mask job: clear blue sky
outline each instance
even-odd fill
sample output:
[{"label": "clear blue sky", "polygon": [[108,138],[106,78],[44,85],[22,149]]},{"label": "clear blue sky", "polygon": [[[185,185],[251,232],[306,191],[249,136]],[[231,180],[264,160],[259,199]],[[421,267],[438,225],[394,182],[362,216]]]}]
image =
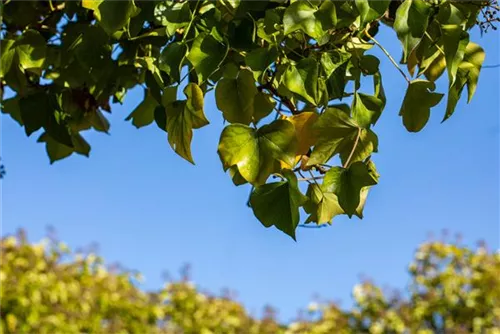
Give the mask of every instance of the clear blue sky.
[{"label": "clear blue sky", "polygon": [[[380,153],[373,157],[382,178],[369,196],[364,219],[337,217],[332,227],[317,229],[299,229],[297,242],[275,229],[265,229],[245,205],[249,188],[234,187],[229,177],[223,172],[216,150],[219,135],[223,126],[221,114],[215,107],[213,95],[207,97],[206,113],[212,124],[195,132],[193,142],[193,155],[197,165],[193,166],[174,154],[168,145],[166,135],[154,126],[138,130],[123,120],[142,98],[142,91],[131,92],[123,106],[113,105],[111,135],[91,132],[84,135],[92,145],[91,159],[75,156],[50,166],[43,145],[36,143],[36,134],[27,139],[23,130],[8,117],[2,115],[2,159],[7,169],[7,176],[2,182],[2,235],[9,234],[19,227],[27,229],[30,239],[37,240],[44,236],[46,225],[54,225],[60,238],[74,248],[96,242],[100,245],[100,253],[110,262],[118,261],[127,267],[139,270],[146,276],[145,289],[160,288],[164,270],[176,274],[183,263],[191,263],[194,282],[214,293],[227,286],[237,291],[239,299],[256,315],[267,302],[277,307],[282,320],[290,320],[299,308],[305,307],[316,293],[329,300],[341,300],[344,307],[350,305],[350,293],[360,274],[365,274],[381,285],[403,288],[408,280],[406,269],[416,247],[431,232],[439,234],[442,229],[463,233],[465,242],[474,245],[478,239],[486,240],[491,247],[499,248],[499,108],[499,68],[483,69],[476,95],[470,105],[460,102],[453,117],[441,125],[446,101],[433,110],[430,122],[422,132],[415,134],[406,133],[398,113],[406,85],[400,75],[382,54],[382,68],[388,104],[375,130],[380,138]],[[498,33],[490,33],[482,38],[475,32],[472,39],[486,47],[486,65],[500,63]],[[392,33],[385,28],[379,39],[398,60],[400,47]],[[447,84],[445,74],[439,88],[444,92]]]}]

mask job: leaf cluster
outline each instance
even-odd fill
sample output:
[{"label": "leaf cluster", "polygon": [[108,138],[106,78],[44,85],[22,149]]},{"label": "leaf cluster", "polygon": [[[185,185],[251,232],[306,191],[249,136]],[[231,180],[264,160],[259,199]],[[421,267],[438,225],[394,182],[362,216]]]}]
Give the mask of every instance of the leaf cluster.
[{"label": "leaf cluster", "polygon": [[[138,86],[144,87],[144,97],[126,119],[138,128],[153,124],[166,133],[168,143],[177,154],[194,164],[191,144],[197,130],[209,124],[204,108],[205,97],[212,91],[223,119],[228,123],[221,133],[218,150],[222,165],[236,185],[251,184],[253,190],[249,202],[256,216],[265,227],[275,226],[293,238],[303,209],[308,213],[307,223],[328,224],[338,214],[361,217],[368,192],[379,180],[371,155],[378,152],[378,138],[373,129],[387,104],[379,59],[369,52],[374,47],[380,48],[401,73],[408,86],[399,114],[407,131],[418,132],[427,124],[432,109],[440,103],[444,95],[435,91],[435,83],[446,71],[449,82],[444,120],[452,116],[463,91],[467,87],[467,102],[474,96],[485,55],[482,48],[469,40],[469,30],[479,24],[478,17],[492,5],[487,1],[415,0],[396,1],[376,0],[334,1],[330,0],[214,1],[161,1],[107,0],[53,1],[4,1],[2,5],[0,88],[13,90],[16,95],[2,101],[2,111],[24,127],[26,134],[40,133],[38,141],[44,143],[51,163],[75,153],[88,156],[91,148],[81,133],[92,130],[108,133],[110,126],[107,116],[113,103],[123,103],[128,90]],[[393,29],[402,46],[402,56],[399,65],[375,38],[380,29]],[[308,182],[304,194],[298,181]]]}]

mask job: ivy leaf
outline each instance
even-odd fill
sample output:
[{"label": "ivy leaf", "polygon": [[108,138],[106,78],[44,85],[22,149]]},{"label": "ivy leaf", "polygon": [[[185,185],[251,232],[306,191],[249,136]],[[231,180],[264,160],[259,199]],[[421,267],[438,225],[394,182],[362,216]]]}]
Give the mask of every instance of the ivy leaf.
[{"label": "ivy leaf", "polygon": [[333,193],[323,191],[319,185],[315,183],[310,183],[306,193],[308,200],[304,205],[304,209],[306,213],[310,214],[305,223],[314,222],[318,224],[331,223],[332,219],[336,216],[344,213],[344,210],[340,207],[337,196]]},{"label": "ivy leaf", "polygon": [[431,13],[431,5],[425,1],[419,0],[405,0],[399,7],[396,12],[396,18],[393,27],[395,30],[399,39],[403,45],[403,63],[406,63],[410,55],[420,42],[427,28],[429,17]]},{"label": "ivy leaf", "polygon": [[295,154],[297,145],[294,126],[288,121],[284,120],[277,120],[268,125],[265,125],[257,130],[242,124],[232,124],[224,128],[221,135],[218,148],[218,153],[223,164],[224,170],[226,170],[233,166],[237,166],[239,172],[243,178],[254,185],[263,184],[271,173],[275,171],[276,162],[282,161],[286,163],[290,166],[294,163]]},{"label": "ivy leaf", "polygon": [[162,52],[159,58],[159,69],[167,73],[176,82],[180,83],[180,73],[183,61],[186,55],[187,51],[187,46],[180,42],[176,42],[166,46]]},{"label": "ivy leaf", "polygon": [[136,7],[133,0],[126,0],[118,2],[113,0],[82,0],[82,7],[93,10],[95,18],[99,21],[99,25],[110,35],[112,35],[117,31],[128,25],[130,18],[140,13],[140,9]]},{"label": "ivy leaf", "polygon": [[238,75],[235,79],[229,78],[224,78],[219,81],[216,87],[215,92],[216,104],[219,110],[221,110],[225,119],[231,123],[239,123],[247,125],[251,123],[254,112],[254,99],[258,92],[255,83],[253,75],[251,71],[245,69],[239,71]]},{"label": "ivy leaf", "polygon": [[[284,74],[284,80],[283,82],[286,88],[292,92],[297,94],[302,97],[308,102],[314,105],[319,105],[321,93],[318,89],[318,80],[319,74],[317,61],[311,58],[305,58],[298,62],[296,66],[289,66]],[[301,4],[305,2],[297,2]]]},{"label": "ivy leaf", "polygon": [[419,132],[426,124],[430,116],[430,108],[436,106],[441,101],[443,94],[433,92],[435,89],[435,85],[433,82],[417,79],[412,81],[409,85],[399,113],[399,115],[403,117],[403,123],[407,130],[411,132]]},{"label": "ivy leaf", "polygon": [[466,48],[468,44],[469,40],[468,34],[461,29],[463,28],[459,25],[442,25],[441,30],[443,35],[442,37],[444,53],[445,53],[446,65],[448,70],[449,82],[450,88],[455,83],[456,75],[459,65],[462,61],[464,57]]},{"label": "ivy leaf", "polygon": [[327,30],[333,28],[336,23],[336,8],[332,1],[324,1],[319,8],[306,1],[295,1],[286,9],[283,18],[284,30],[284,34],[287,35],[297,30],[301,30],[316,40],[320,40],[325,34]]},{"label": "ivy leaf", "polygon": [[336,154],[340,154],[341,161],[345,164],[349,159],[351,163],[353,162],[363,160],[370,156],[373,152],[377,152],[378,148],[378,140],[376,135],[372,130],[362,128],[340,107],[331,107],[324,112],[315,123],[314,128],[314,132],[317,137],[317,142],[311,154],[308,164],[310,166],[325,163]]},{"label": "ivy leaf", "polygon": [[337,167],[331,168],[325,175],[322,187],[323,187],[324,191],[331,192],[337,195],[339,204],[346,214],[350,217],[356,213],[361,201],[361,195],[360,195],[362,188],[375,185],[378,181],[378,177],[373,172],[368,165],[360,161],[354,163],[347,168]]},{"label": "ivy leaf", "polygon": [[138,106],[132,112],[125,120],[127,121],[132,120],[132,124],[137,128],[141,128],[150,124],[154,121],[154,117],[155,109],[159,104],[155,98],[154,98],[149,89],[144,89],[144,98]]},{"label": "ivy leaf", "polygon": [[360,14],[361,26],[365,26],[366,24],[379,18],[384,15],[388,7],[391,0],[355,0],[356,6]]},{"label": "ivy leaf", "polygon": [[367,128],[371,125],[375,125],[381,114],[384,106],[384,102],[378,98],[374,96],[368,95],[361,93],[355,93],[353,101],[353,107],[352,107],[354,119],[360,127]]},{"label": "ivy leaf", "polygon": [[206,33],[201,33],[196,38],[193,43],[190,51],[187,56],[187,58],[195,69],[198,79],[198,83],[202,83],[208,79],[210,75],[216,71],[226,56],[227,48],[224,44],[221,43],[211,35]]},{"label": "ivy leaf", "polygon": [[299,208],[306,202],[307,198],[302,194],[298,188],[297,178],[293,172],[285,170],[283,173],[284,181],[270,183],[255,187],[250,197],[250,203],[255,215],[265,227],[269,227],[274,226],[296,240],[295,230],[299,222],[300,217]]}]

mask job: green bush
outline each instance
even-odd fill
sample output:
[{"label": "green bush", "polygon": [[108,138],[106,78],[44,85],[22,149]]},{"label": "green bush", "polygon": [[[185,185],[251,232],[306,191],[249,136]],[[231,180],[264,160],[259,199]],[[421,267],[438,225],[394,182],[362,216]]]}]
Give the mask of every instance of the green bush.
[{"label": "green bush", "polygon": [[72,252],[64,243],[47,239],[35,244],[29,242],[21,230],[17,235],[1,238],[1,333],[191,333],[282,333],[287,334],[310,333],[493,333],[500,333],[500,254],[488,252],[484,246],[474,250],[458,245],[439,242],[424,243],[418,248],[413,262],[409,266],[410,280],[407,299],[400,296],[386,296],[380,288],[369,282],[363,282],[353,288],[354,307],[346,311],[333,304],[311,304],[305,317],[286,325],[277,322],[270,308],[262,319],[252,318],[240,303],[228,297],[219,297],[202,293],[186,279],[170,282],[157,292],[145,292],[138,288],[139,274],[103,265],[103,259],[95,255]]}]

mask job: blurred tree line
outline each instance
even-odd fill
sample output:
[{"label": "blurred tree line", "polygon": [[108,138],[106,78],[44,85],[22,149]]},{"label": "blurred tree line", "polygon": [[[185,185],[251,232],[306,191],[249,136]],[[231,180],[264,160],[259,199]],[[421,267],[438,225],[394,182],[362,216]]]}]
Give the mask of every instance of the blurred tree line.
[{"label": "blurred tree line", "polygon": [[368,280],[355,286],[353,290],[354,306],[347,311],[332,303],[311,303],[307,312],[290,324],[281,324],[276,319],[274,310],[267,307],[263,317],[255,318],[248,314],[240,303],[230,296],[217,296],[202,292],[190,282],[187,276],[169,282],[158,292],[146,292],[138,288],[140,274],[104,264],[103,259],[91,252],[72,251],[63,243],[54,238],[47,238],[38,243],[30,243],[21,229],[16,235],[1,238],[1,269],[0,273],[1,293],[1,333],[101,333],[162,333],[166,334],[197,333],[240,333],[244,334],[269,333],[297,334],[302,333],[488,333],[500,333],[500,254],[488,251],[484,244],[472,250],[455,242],[434,241],[421,244],[409,266],[410,282],[404,295],[389,295]]}]

